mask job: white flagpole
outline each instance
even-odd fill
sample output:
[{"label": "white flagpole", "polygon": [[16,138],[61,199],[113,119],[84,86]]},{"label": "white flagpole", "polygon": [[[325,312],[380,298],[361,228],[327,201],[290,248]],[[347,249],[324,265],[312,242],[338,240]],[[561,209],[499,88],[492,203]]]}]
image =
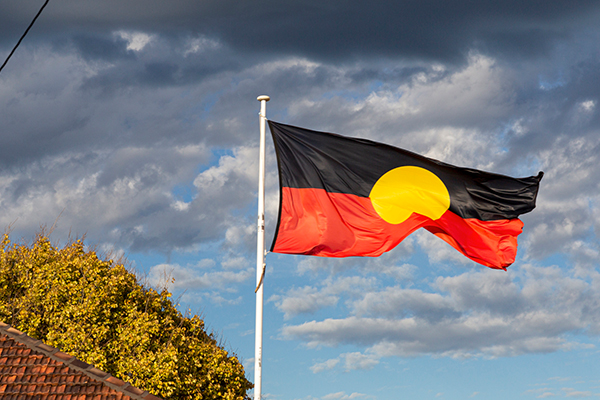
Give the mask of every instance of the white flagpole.
[{"label": "white flagpole", "polygon": [[265,204],[265,132],[266,110],[266,102],[270,100],[270,96],[262,95],[256,99],[261,102],[260,121],[259,179],[258,194],[257,252],[257,264],[256,309],[255,342],[254,394],[254,400],[261,400],[262,382],[262,348],[263,326],[263,280],[266,266],[264,261],[265,257]]}]

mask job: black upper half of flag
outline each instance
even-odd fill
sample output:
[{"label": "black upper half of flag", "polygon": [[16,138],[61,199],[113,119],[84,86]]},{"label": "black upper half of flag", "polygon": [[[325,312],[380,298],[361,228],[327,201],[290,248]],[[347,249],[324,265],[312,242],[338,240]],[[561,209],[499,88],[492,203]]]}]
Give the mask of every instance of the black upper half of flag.
[{"label": "black upper half of flag", "polygon": [[332,193],[350,194],[362,197],[369,197],[371,190],[380,177],[392,169],[405,166],[413,166],[423,168],[435,174],[447,187],[450,197],[450,211],[464,218],[474,218],[485,221],[515,218],[534,209],[542,172],[535,176],[523,178],[515,178],[468,168],[458,167],[419,155],[406,150],[364,139],[352,138],[330,133],[314,131],[270,121],[268,121],[276,149],[281,187],[322,189]]}]

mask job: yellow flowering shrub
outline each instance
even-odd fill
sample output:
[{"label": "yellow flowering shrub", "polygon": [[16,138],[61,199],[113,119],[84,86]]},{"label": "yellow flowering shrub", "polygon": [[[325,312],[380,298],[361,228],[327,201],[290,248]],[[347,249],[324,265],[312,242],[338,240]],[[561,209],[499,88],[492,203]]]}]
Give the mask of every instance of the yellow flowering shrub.
[{"label": "yellow flowering shrub", "polygon": [[39,233],[32,245],[12,243],[8,235],[4,235],[0,248],[0,320],[24,332],[138,387],[165,399],[226,399],[244,400],[252,385],[245,377],[243,367],[237,358],[220,347],[215,337],[205,331],[203,320],[196,316],[186,317],[175,308],[166,289],[159,292],[140,283],[135,275],[127,270],[123,264],[101,259],[92,251],[85,251],[83,242],[79,240],[60,249],[54,247],[45,235]]}]

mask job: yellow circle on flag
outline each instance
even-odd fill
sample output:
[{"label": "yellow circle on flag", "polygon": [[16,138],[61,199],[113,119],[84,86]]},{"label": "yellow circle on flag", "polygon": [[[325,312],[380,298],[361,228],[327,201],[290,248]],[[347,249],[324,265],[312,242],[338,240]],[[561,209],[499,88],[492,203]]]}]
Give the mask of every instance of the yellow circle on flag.
[{"label": "yellow circle on flag", "polygon": [[435,220],[441,217],[450,206],[450,197],[447,189],[443,182],[434,174],[426,169],[414,166],[404,166],[390,170],[378,179],[371,191],[369,197],[376,211],[382,219],[391,224],[400,224],[409,218],[413,212]]}]

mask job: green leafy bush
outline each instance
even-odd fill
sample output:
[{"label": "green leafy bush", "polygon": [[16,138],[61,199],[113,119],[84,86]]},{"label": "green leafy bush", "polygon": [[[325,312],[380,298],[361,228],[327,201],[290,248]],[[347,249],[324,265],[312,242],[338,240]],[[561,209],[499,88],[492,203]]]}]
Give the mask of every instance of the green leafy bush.
[{"label": "green leafy bush", "polygon": [[243,367],[234,355],[230,355],[219,346],[214,336],[206,333],[203,320],[196,316],[189,318],[182,315],[174,306],[166,289],[159,292],[138,282],[138,278],[120,263],[101,259],[92,251],[85,251],[83,242],[79,240],[60,249],[54,247],[44,234],[39,234],[32,245],[14,244],[5,234],[0,246],[0,319],[25,333],[114,375],[119,378],[165,399],[248,399],[246,392],[253,386],[245,377]]}]

